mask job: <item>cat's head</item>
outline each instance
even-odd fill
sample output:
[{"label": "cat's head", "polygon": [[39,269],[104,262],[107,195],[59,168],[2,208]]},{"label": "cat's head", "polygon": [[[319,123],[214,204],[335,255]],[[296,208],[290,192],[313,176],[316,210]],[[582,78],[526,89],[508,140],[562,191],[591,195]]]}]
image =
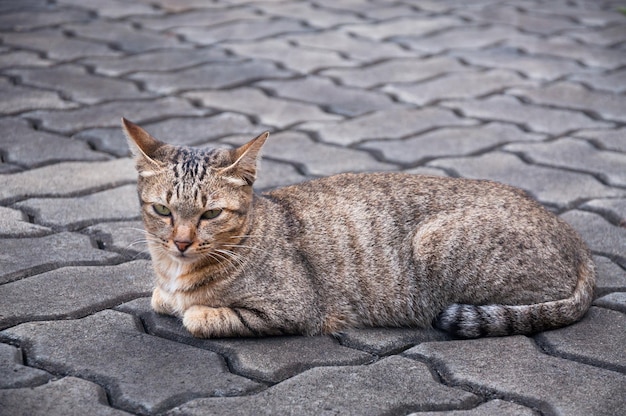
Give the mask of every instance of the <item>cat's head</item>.
[{"label": "cat's head", "polygon": [[152,137],[147,131],[123,118],[122,124],[135,160],[138,173],[138,189],[142,215],[151,253],[155,261],[168,259],[184,264],[199,263],[220,263],[230,260],[248,230],[249,213],[253,196],[252,185],[256,177],[256,165],[260,150],[269,134],[265,132],[246,144],[236,149],[200,149],[166,144]]}]

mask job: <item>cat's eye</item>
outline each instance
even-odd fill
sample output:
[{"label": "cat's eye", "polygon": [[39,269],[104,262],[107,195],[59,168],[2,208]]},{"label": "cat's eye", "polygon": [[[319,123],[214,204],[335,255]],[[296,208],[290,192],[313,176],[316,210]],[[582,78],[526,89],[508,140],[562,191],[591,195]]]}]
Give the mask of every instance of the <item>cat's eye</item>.
[{"label": "cat's eye", "polygon": [[163,205],[159,204],[154,204],[153,207],[154,211],[158,214],[162,216],[170,216],[171,214],[171,210],[167,207]]},{"label": "cat's eye", "polygon": [[201,217],[203,219],[213,219],[219,216],[222,212],[222,210],[220,209],[211,209],[204,212]]}]

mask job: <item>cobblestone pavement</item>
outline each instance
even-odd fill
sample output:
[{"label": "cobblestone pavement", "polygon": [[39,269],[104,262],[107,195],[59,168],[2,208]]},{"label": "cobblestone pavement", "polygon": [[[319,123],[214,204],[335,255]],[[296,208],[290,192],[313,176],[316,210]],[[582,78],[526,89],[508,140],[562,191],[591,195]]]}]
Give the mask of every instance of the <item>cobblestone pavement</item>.
[{"label": "cobblestone pavement", "polygon": [[[617,10],[625,2],[594,0],[461,1],[297,0],[1,0],[0,11],[0,415],[227,415],[289,414],[420,415],[626,415],[626,16]],[[273,133],[266,148],[258,189],[264,189],[340,172],[386,170],[498,180],[522,187],[577,228],[591,247],[600,273],[596,304],[579,324],[534,336],[455,341],[434,330],[378,329],[349,331],[337,337],[198,340],[190,337],[176,319],[157,316],[149,310],[152,271],[141,237],[134,171],[119,124],[121,115],[143,125],[156,136],[175,143],[205,146],[233,146],[269,128]]]}]

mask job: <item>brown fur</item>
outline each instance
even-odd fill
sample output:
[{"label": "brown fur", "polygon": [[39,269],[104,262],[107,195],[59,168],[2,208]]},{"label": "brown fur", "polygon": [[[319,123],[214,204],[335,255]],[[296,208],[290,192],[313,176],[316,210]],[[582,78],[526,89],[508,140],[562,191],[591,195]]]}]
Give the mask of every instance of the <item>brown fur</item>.
[{"label": "brown fur", "polygon": [[[573,229],[518,189],[494,182],[409,175],[396,173],[344,174],[302,183],[258,195],[252,191],[259,152],[267,137],[267,132],[236,150],[217,149],[203,150],[172,146],[159,142],[141,128],[125,120],[124,125],[139,171],[138,190],[150,249],[157,278],[151,304],[157,312],[181,317],[186,328],[197,337],[214,337],[335,333],[351,327],[430,327],[433,323],[461,337],[532,333],[569,324],[581,318],[592,302],[595,274],[589,251]],[[155,212],[154,204],[164,205],[171,213],[168,217]],[[211,216],[215,209],[223,210],[214,219],[200,218],[203,214]]]}]

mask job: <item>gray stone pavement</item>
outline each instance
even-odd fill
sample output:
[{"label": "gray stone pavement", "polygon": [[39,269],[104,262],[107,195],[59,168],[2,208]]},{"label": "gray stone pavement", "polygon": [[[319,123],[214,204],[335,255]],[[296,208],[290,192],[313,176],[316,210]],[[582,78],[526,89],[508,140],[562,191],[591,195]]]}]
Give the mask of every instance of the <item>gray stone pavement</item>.
[{"label": "gray stone pavement", "polygon": [[[623,1],[583,0],[302,0],[1,0],[0,5],[0,415],[225,415],[289,414],[306,415],[626,415],[626,16],[618,11]],[[158,137],[175,143],[203,146],[234,146],[267,129],[273,132],[265,151],[258,188],[264,189],[346,171],[393,171],[492,179],[523,187],[579,230],[594,252],[599,278],[596,304],[579,324],[533,336],[456,341],[435,330],[380,329],[352,330],[338,336],[197,340],[189,336],[176,319],[154,315],[148,306],[153,277],[142,236],[134,185],[135,174],[119,124],[122,115],[141,124]]]}]

